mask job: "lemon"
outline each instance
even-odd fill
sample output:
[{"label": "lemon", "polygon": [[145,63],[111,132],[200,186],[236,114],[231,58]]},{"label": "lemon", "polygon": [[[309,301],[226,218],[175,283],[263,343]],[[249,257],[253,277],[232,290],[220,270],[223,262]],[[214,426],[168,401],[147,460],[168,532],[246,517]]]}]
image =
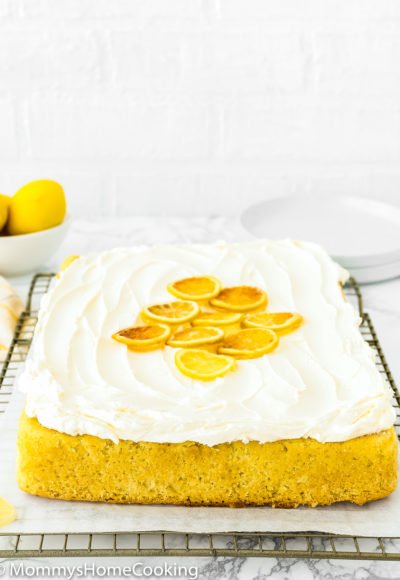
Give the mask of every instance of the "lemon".
[{"label": "lemon", "polygon": [[218,349],[219,354],[227,355],[239,359],[247,359],[260,357],[274,350],[279,345],[279,336],[273,331],[266,328],[248,328],[230,335],[224,339],[223,343]]},{"label": "lemon", "polygon": [[179,280],[167,286],[169,292],[178,298],[185,300],[192,300],[197,301],[208,300],[216,296],[221,290],[221,282],[213,276],[198,276],[196,277],[192,277]]},{"label": "lemon", "polygon": [[247,328],[267,328],[274,331],[276,334],[281,335],[290,333],[298,329],[303,322],[303,318],[300,314],[288,312],[274,312],[268,313],[264,312],[264,313],[249,314],[244,317],[243,326]]},{"label": "lemon", "polygon": [[238,312],[245,312],[259,308],[266,305],[268,301],[268,297],[264,291],[256,287],[242,285],[234,287],[225,288],[214,298],[210,300],[210,304],[215,307]]},{"label": "lemon", "polygon": [[186,323],[195,317],[200,311],[199,305],[193,301],[176,301],[171,303],[153,305],[143,309],[142,316],[145,320],[151,320],[168,324],[175,325]]},{"label": "lemon", "polygon": [[62,272],[63,272],[75,261],[81,257],[78,255],[68,255],[62,262],[60,266],[59,271],[56,275],[57,278],[60,278]]},{"label": "lemon", "polygon": [[206,381],[211,381],[223,376],[235,368],[235,359],[229,356],[225,356],[211,353],[202,350],[190,349],[186,350],[184,349],[177,352],[175,356],[175,363],[178,369],[185,375],[191,378]]},{"label": "lemon", "polygon": [[67,256],[62,262],[60,268],[60,272],[62,272],[66,270],[73,262],[80,258],[80,257],[81,256],[72,254],[72,255]]},{"label": "lemon", "polygon": [[16,518],[16,513],[14,507],[5,500],[4,498],[0,497],[0,527],[5,526],[13,522]]},{"label": "lemon", "polygon": [[133,350],[141,351],[152,350],[162,347],[170,336],[171,330],[168,325],[160,324],[155,324],[153,325],[131,327],[123,329],[112,335],[112,338],[117,341],[126,345]]},{"label": "lemon", "polygon": [[189,348],[218,343],[224,336],[224,331],[221,329],[213,327],[200,327],[196,328],[192,327],[188,327],[177,331],[169,341],[167,344],[172,347],[185,348]]},{"label": "lemon", "polygon": [[12,235],[17,235],[31,233],[51,228],[61,224],[63,222],[66,212],[66,203],[64,191],[61,185],[54,181],[48,180],[39,180],[28,183],[18,190],[11,199],[9,210],[8,232]]},{"label": "lemon", "polygon": [[0,194],[0,231],[3,229],[7,222],[9,211],[10,198],[4,194]]},{"label": "lemon", "polygon": [[198,316],[194,320],[190,321],[193,326],[216,326],[216,327],[232,325],[240,322],[243,315],[239,313],[227,311],[211,311],[209,312],[200,312]]}]

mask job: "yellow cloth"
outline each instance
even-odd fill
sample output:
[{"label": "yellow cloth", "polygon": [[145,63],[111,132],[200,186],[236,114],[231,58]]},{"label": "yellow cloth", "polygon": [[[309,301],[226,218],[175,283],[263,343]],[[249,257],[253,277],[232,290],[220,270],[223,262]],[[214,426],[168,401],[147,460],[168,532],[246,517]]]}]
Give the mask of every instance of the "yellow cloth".
[{"label": "yellow cloth", "polygon": [[24,309],[23,303],[14,289],[7,280],[0,276],[0,362],[4,361],[9,347],[12,341],[18,319]]}]

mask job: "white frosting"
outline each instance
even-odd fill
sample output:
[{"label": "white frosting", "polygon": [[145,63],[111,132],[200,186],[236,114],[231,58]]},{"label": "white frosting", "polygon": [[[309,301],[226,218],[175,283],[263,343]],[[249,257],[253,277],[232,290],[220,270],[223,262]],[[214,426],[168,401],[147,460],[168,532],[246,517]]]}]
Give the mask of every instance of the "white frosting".
[{"label": "white frosting", "polygon": [[[344,300],[339,283],[345,281],[347,274],[317,245],[286,240],[230,244],[140,247],[114,250],[99,255],[83,257],[73,263],[43,300],[32,355],[20,380],[20,387],[27,395],[26,412],[46,427],[70,434],[90,434],[104,438],[159,442],[193,441],[211,445],[237,440],[269,442],[285,438],[312,437],[320,441],[341,441],[389,428],[394,420],[389,391],[375,365],[373,353],[358,331],[359,320],[353,307]],[[303,314],[306,323],[298,330],[283,337],[276,351],[257,359],[239,361],[237,370],[211,382],[194,381],[180,373],[174,362],[175,349],[168,347],[148,353],[135,353],[110,338],[113,332],[133,324],[142,306],[173,299],[166,290],[167,284],[183,277],[200,274],[215,275],[226,286],[244,284],[258,286],[269,294],[269,311],[293,311]]]}]

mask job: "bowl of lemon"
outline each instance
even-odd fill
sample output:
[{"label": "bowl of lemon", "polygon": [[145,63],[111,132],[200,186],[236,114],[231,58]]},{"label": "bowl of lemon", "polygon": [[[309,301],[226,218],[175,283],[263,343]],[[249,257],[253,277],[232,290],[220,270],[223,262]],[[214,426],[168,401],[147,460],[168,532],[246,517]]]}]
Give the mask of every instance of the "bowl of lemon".
[{"label": "bowl of lemon", "polygon": [[0,194],[0,274],[8,276],[15,276],[25,274],[36,270],[45,264],[57,250],[66,235],[69,225],[69,219],[66,212],[66,202],[64,190],[60,184],[51,180],[38,180],[26,184],[11,196]]}]

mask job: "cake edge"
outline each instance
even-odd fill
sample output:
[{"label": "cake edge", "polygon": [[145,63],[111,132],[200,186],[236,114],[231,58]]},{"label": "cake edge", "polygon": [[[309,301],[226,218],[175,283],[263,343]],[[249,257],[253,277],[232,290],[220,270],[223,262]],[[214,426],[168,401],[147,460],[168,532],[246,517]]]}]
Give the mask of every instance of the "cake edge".
[{"label": "cake edge", "polygon": [[23,411],[20,421],[17,444],[17,483],[22,490],[34,495],[57,499],[119,503],[163,504],[236,507],[270,505],[274,507],[292,508],[301,505],[309,506],[326,505],[346,500],[359,505],[387,496],[395,490],[397,483],[398,448],[397,437],[394,427],[382,431],[341,442],[321,443],[313,439],[286,439],[270,443],[240,442],[225,443],[211,447],[194,442],[178,443],[156,443],[121,440],[118,444],[90,435],[69,435],[42,426],[36,418],[29,418]]}]

